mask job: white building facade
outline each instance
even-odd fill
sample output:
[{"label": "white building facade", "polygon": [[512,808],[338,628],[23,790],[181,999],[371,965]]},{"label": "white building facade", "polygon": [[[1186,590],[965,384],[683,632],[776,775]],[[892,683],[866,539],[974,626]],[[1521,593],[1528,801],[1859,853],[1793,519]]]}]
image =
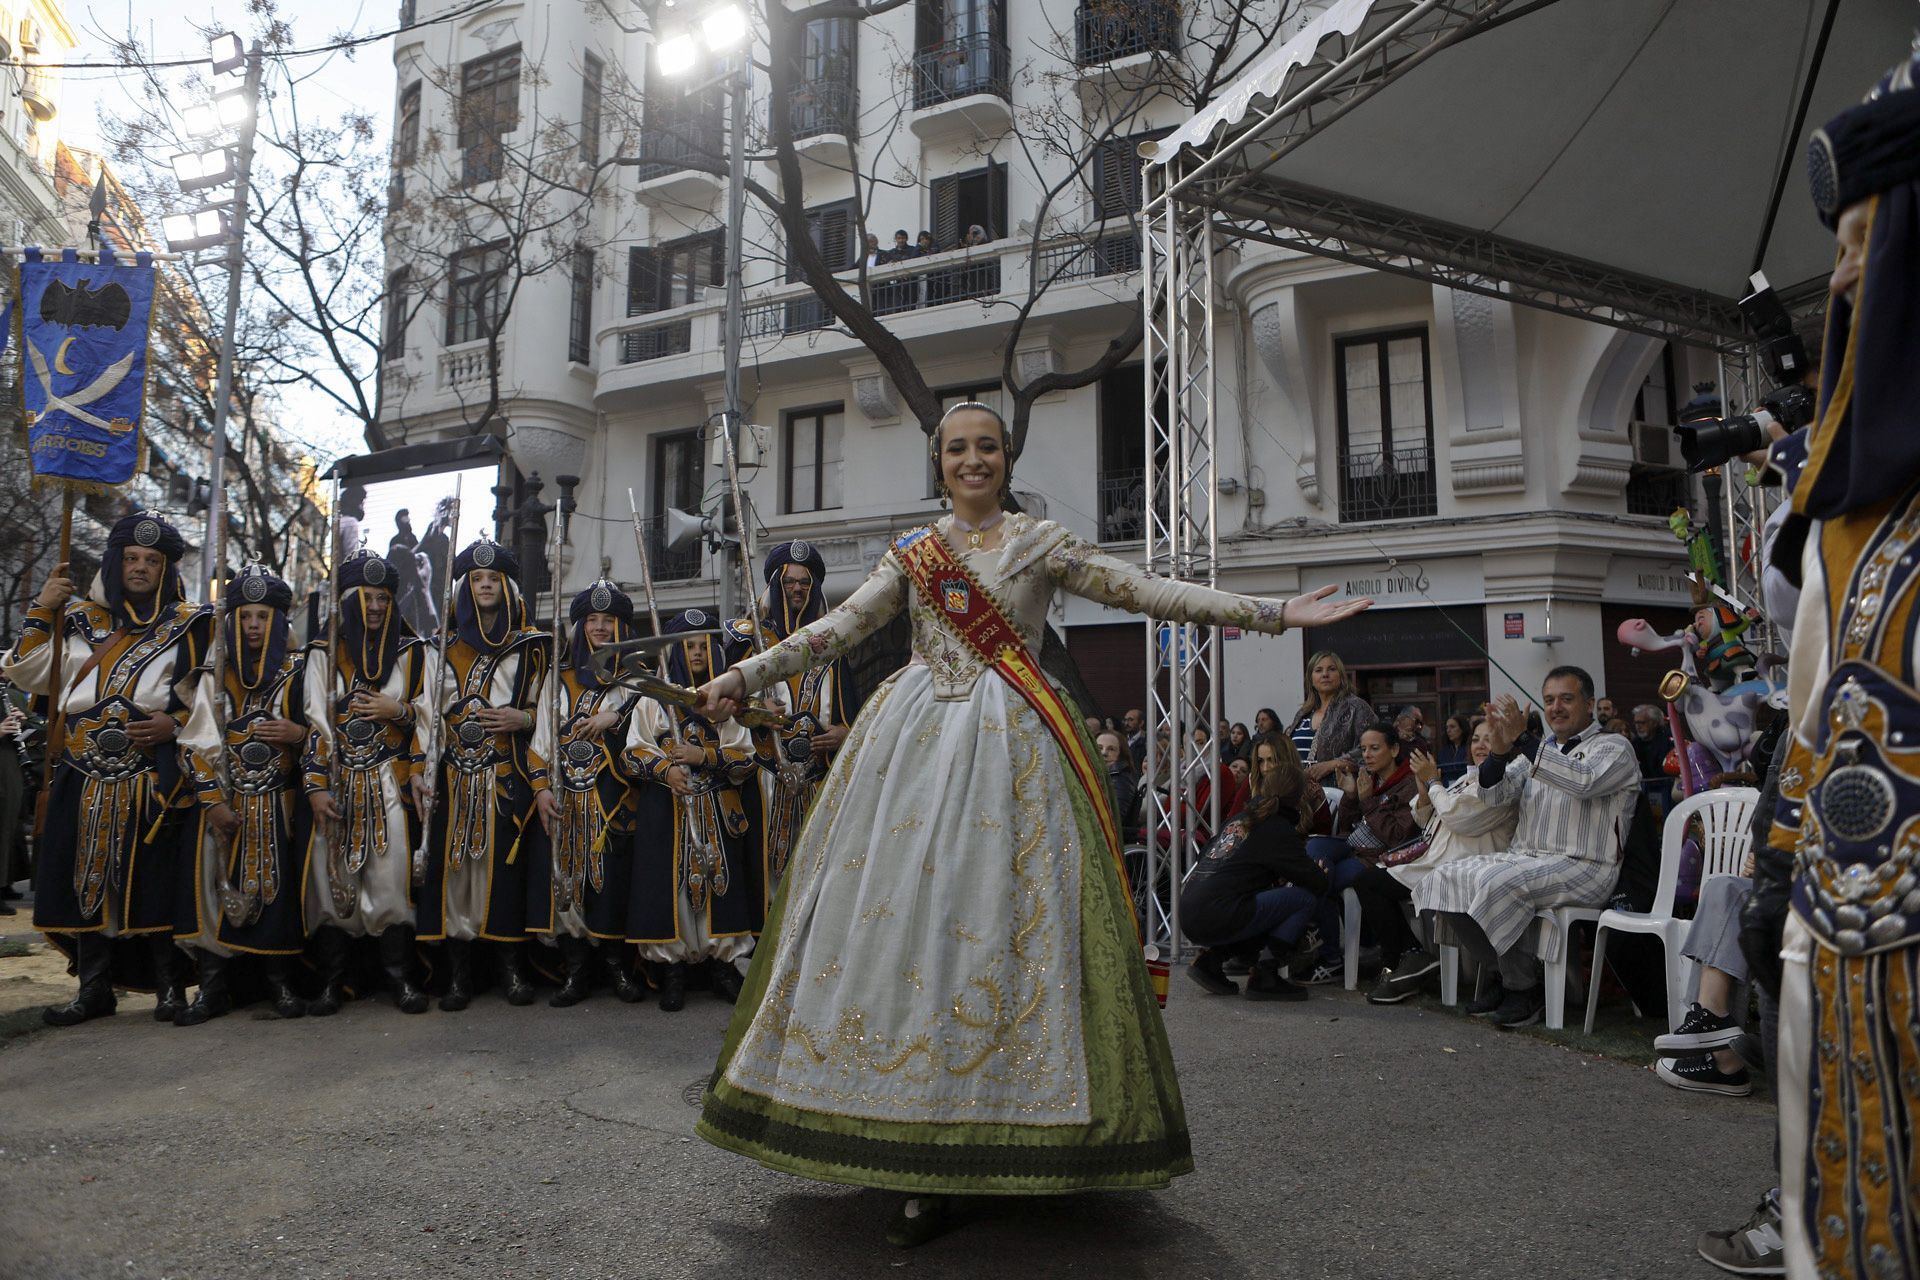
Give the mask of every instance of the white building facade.
[{"label": "white building facade", "polygon": [[[1377,598],[1377,608],[1331,633],[1228,637],[1220,666],[1229,718],[1298,705],[1307,653],[1333,647],[1355,668],[1367,697],[1444,714],[1539,680],[1556,663],[1585,665],[1616,698],[1645,701],[1665,666],[1631,658],[1611,639],[1619,620],[1644,615],[1666,629],[1686,620],[1686,556],[1666,517],[1681,501],[1703,510],[1665,431],[1712,361],[1649,339],[1381,273],[1249,244],[1216,263],[1222,585],[1280,597],[1328,583]],[[524,472],[583,477],[563,591],[604,572],[628,584],[640,578],[626,490],[646,517],[715,506],[723,477],[710,428],[722,406],[724,179],[674,162],[656,131],[670,104],[652,85],[638,120],[616,120],[615,86],[649,86],[649,36],[627,33],[591,0],[501,5],[402,34],[397,45],[396,178],[412,195],[394,219],[425,217],[421,192],[437,183],[466,194],[433,203],[441,222],[466,220],[437,261],[415,252],[402,265],[414,294],[391,309],[381,415],[391,444],[455,437],[488,416]],[[1181,38],[1146,0],[1137,5],[926,0],[853,25],[809,31],[804,80],[789,103],[821,245],[839,253],[861,203],[882,244],[929,229],[945,247],[978,223],[989,241],[868,271],[871,304],[943,398],[1009,403],[1001,382],[1009,316],[1037,271],[1055,276],[1015,344],[1019,376],[1088,367],[1138,305],[1137,242],[1116,202],[1138,198],[1131,173],[1039,212],[1053,170],[1024,133],[1030,111],[1104,101]],[[937,516],[924,435],[874,355],[829,319],[807,284],[791,281],[773,220],[750,199],[744,256],[748,490],[766,543],[801,536],[823,549],[835,599],[855,587],[894,535]],[[1024,503],[1125,558],[1140,559],[1145,392],[1138,354],[1105,379],[1040,400],[1014,484]],[[489,177],[488,137],[537,159],[577,148],[558,168],[582,177],[616,153],[650,162],[608,170],[607,191],[544,240],[501,232],[473,198],[508,182]],[[1140,705],[1149,656],[1145,623],[1063,598],[1054,617],[1104,715]],[[710,555],[655,555],[664,608],[712,604],[718,594]],[[1185,113],[1169,102],[1146,109],[1137,131],[1173,126]],[[486,308],[511,291],[497,341],[484,335]],[[851,134],[873,187],[848,175]],[[778,188],[771,166],[755,163],[751,179]],[[457,6],[419,0],[417,19]]]}]

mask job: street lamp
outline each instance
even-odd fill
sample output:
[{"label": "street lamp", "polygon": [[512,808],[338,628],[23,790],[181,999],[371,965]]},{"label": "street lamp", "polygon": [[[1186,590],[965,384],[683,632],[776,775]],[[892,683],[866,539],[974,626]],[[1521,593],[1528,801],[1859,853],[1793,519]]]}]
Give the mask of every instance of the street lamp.
[{"label": "street lamp", "polygon": [[214,420],[211,431],[209,492],[202,566],[210,601],[219,576],[224,512],[224,469],[232,385],[234,349],[244,261],[243,250],[263,57],[259,43],[243,54],[239,35],[229,32],[212,37],[209,54],[215,76],[245,67],[242,86],[216,93],[210,101],[190,105],[183,113],[188,133],[207,138],[230,130],[238,134],[232,147],[222,142],[203,151],[173,155],[172,166],[182,194],[233,184],[231,202],[163,218],[163,232],[172,251],[189,252],[225,243],[228,284],[222,339],[218,357]]},{"label": "street lamp", "polygon": [[[710,54],[727,55],[739,49],[722,75],[729,93],[728,209],[725,232],[726,288],[723,359],[725,403],[722,431],[731,497],[744,555],[750,544],[747,534],[748,516],[738,479],[737,444],[742,423],[741,360],[744,302],[742,271],[742,230],[745,217],[745,157],[750,65],[747,46],[750,31],[745,8],[728,0],[708,8],[698,17],[699,43],[694,38],[695,19],[682,31],[659,42],[654,53],[662,75],[675,78],[691,72],[699,61],[701,45]],[[719,610],[725,618],[735,616],[731,608],[732,569],[722,571]],[[742,573],[751,611],[755,610],[751,568]]]}]

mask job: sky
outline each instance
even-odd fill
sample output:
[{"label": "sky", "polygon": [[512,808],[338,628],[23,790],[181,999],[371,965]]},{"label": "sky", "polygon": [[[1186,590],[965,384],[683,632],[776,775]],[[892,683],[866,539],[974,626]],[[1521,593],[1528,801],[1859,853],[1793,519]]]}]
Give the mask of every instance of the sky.
[{"label": "sky", "polygon": [[[206,57],[207,44],[195,28],[234,29],[249,37],[258,25],[246,0],[67,0],[66,13],[79,42],[71,62],[111,62],[109,40],[130,30],[161,61]],[[352,107],[370,111],[383,134],[389,126],[394,93],[393,42],[387,39],[359,47],[351,59],[337,52],[295,59],[289,64],[301,78],[299,94],[303,112],[336,115]],[[316,48],[347,32],[366,34],[391,30],[398,23],[398,0],[276,0],[280,18],[292,26],[294,49]],[[134,110],[135,101],[119,71],[67,70],[62,88],[61,138],[73,147],[101,150],[101,119]],[[355,424],[319,393],[292,391],[285,396],[285,418],[299,424],[300,434],[329,458],[365,449]]]}]

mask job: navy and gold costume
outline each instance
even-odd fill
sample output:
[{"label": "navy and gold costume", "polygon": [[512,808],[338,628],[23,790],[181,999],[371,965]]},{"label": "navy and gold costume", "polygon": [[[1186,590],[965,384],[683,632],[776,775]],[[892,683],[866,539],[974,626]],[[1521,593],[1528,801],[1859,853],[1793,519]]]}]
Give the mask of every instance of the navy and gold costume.
[{"label": "navy and gold costume", "polygon": [[[612,582],[601,579],[576,595],[568,607],[572,631],[557,680],[558,706],[552,694],[541,698],[531,750],[536,766],[547,772],[536,785],[555,793],[558,814],[551,837],[544,829],[534,832],[529,872],[529,932],[551,938],[562,953],[567,980],[551,1003],[562,1008],[584,999],[590,989],[589,962],[597,947],[603,968],[623,1001],[638,1001],[644,992],[629,970],[626,926],[641,787],[627,773],[621,757],[635,694],[600,678],[588,660],[595,646],[587,635],[587,621],[596,614],[612,622],[614,644],[634,638],[634,602]],[[588,731],[588,724],[602,714],[616,719],[599,732]]]},{"label": "navy and gold costume", "polygon": [[[705,965],[717,990],[728,999],[738,992],[739,976],[733,961],[750,954],[765,919],[765,888],[750,839],[750,818],[743,787],[755,785],[752,774],[773,764],[772,751],[732,718],[715,724],[682,709],[642,697],[633,710],[625,753],[628,768],[653,784],[643,789],[662,801],[642,825],[635,848],[633,888],[627,924],[629,939],[640,946],[641,957],[660,966],[662,1008],[677,1009],[682,1001],[689,965]],[[667,679],[681,685],[705,683],[727,669],[721,648],[710,636],[697,636],[669,650]],[[681,797],[668,789],[676,742],[701,751],[701,763],[682,765],[696,793]],[[664,633],[678,634],[710,628],[716,620],[700,609],[687,610],[668,621]],[[708,662],[705,676],[692,675],[684,649],[700,644]]]},{"label": "navy and gold costume", "polygon": [[[351,938],[376,937],[383,971],[403,1012],[424,1012],[427,1000],[416,984],[413,945],[412,862],[421,827],[409,795],[414,778],[425,770],[422,741],[431,706],[428,695],[429,648],[409,629],[394,603],[395,568],[377,553],[364,551],[345,558],[337,571],[339,640],[317,639],[308,647],[302,697],[310,730],[303,765],[304,787],[310,798],[330,795],[337,819],[312,823],[304,907],[323,987],[307,1011],[316,1016],[332,1015],[349,996],[349,950]],[[388,718],[354,711],[355,697],[391,699],[398,713]]]},{"label": "navy and gold costume", "polygon": [[[60,616],[61,669],[55,738],[64,737],[49,792],[45,835],[34,868],[34,925],[75,956],[81,991],[70,1005],[48,1010],[48,1022],[63,1026],[113,1011],[112,968],[122,962],[124,981],[152,981],[159,994],[155,1016],[168,1022],[185,1006],[172,941],[181,845],[191,800],[173,741],[142,748],[129,731],[130,723],[160,715],[184,725],[198,668],[211,637],[211,613],[186,602],[177,564],[186,547],[179,533],[157,513],[142,511],[116,522],[88,598],[68,603]],[[35,603],[4,672],[9,679],[33,693],[50,694],[55,611]],[[166,561],[156,590],[139,598],[123,591],[123,556],[129,546],[158,551]],[[115,953],[109,939],[147,938],[146,953]]]},{"label": "navy and gold costume", "polygon": [[[195,870],[188,884],[193,890],[176,925],[176,939],[199,954],[201,989],[175,1022],[190,1026],[226,1012],[230,1005],[228,965],[234,953],[264,956],[268,985],[281,1016],[301,1017],[306,1005],[292,991],[287,960],[302,953],[307,937],[301,898],[306,884],[310,812],[299,784],[306,729],[303,685],[304,656],[288,653],[291,587],[262,565],[248,565],[228,588],[220,642],[227,650],[218,690],[210,661],[198,680],[192,710],[180,741],[182,761],[200,805],[196,832],[189,847]],[[249,606],[271,611],[264,636],[259,644],[247,644],[239,612]],[[270,721],[299,726],[300,738],[288,743],[269,741],[258,733]],[[210,812],[224,804],[240,824],[230,835],[218,832]]]},{"label": "navy and gold costume", "polygon": [[1912,426],[1920,405],[1920,317],[1913,304],[1920,268],[1920,68],[1920,54],[1885,78],[1867,102],[1837,117],[1815,136],[1812,159],[1815,202],[1832,227],[1850,210],[1868,220],[1859,283],[1829,303],[1819,415],[1809,434],[1807,459],[1793,494],[1794,516],[1775,547],[1805,545],[1790,686],[1794,737],[1779,770],[1780,802],[1771,843],[1793,851],[1792,918],[1786,933],[1780,1040],[1783,1221],[1789,1275],[1872,1279],[1920,1274],[1920,1160],[1913,1129],[1920,1104],[1920,675],[1920,438]]},{"label": "navy and gold costume", "polygon": [[[771,899],[807,815],[832,762],[832,752],[812,750],[811,736],[823,729],[850,727],[859,712],[859,701],[840,661],[836,660],[784,680],[768,690],[771,705],[794,721],[793,731],[778,736],[778,765],[761,773],[757,795],[749,797],[760,856],[764,911],[771,906]],[[763,562],[763,578],[768,587],[760,624],[762,647],[770,647],[826,613],[824,560],[816,547],[801,539],[772,547]],[[727,624],[727,665],[741,661],[755,651],[753,619],[739,619]],[[782,580],[787,566],[803,567],[811,580],[806,602],[797,610],[790,605]]]},{"label": "navy and gold costume", "polygon": [[[548,662],[546,637],[527,625],[525,605],[515,580],[519,564],[508,548],[484,538],[462,551],[455,560],[454,627],[446,648],[446,665],[431,682],[434,711],[443,718],[428,866],[416,899],[420,939],[447,943],[449,990],[442,1008],[461,1009],[471,997],[471,944],[479,940],[495,944],[508,1001],[530,1004],[532,990],[521,945],[527,938],[527,883],[536,786],[545,786],[546,767],[532,758],[529,747]],[[488,615],[474,602],[473,573],[486,570],[501,575],[502,599]],[[522,712],[523,723],[512,731],[490,732],[477,716],[488,707]]]}]

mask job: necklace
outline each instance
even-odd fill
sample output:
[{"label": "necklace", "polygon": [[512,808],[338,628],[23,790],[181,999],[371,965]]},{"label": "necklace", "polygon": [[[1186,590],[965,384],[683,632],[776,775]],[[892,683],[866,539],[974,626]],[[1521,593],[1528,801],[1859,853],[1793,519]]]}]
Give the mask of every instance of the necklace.
[{"label": "necklace", "polygon": [[956,514],[951,517],[954,526],[965,533],[967,548],[971,550],[981,550],[984,546],[986,534],[1001,524],[1005,517],[1005,511],[1000,511],[978,525],[970,525]]}]

